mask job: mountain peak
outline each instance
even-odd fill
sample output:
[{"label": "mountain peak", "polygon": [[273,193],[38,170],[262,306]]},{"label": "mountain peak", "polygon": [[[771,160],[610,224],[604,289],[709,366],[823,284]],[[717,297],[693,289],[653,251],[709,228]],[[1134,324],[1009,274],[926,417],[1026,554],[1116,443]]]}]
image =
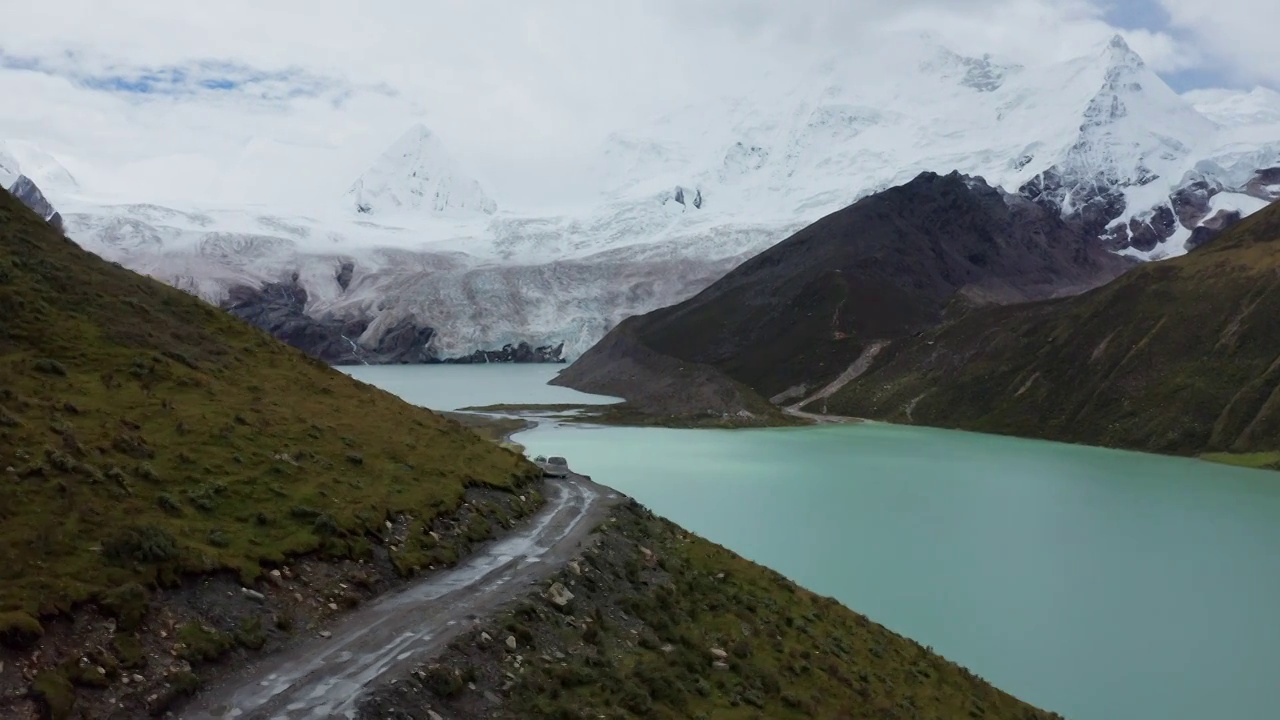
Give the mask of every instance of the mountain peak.
[{"label": "mountain peak", "polygon": [[47,193],[51,191],[56,195],[76,192],[79,188],[78,182],[58,159],[30,142],[0,139],[0,186],[8,188],[21,176],[26,176],[30,181],[39,183]]},{"label": "mountain peak", "polygon": [[477,180],[466,174],[449,153],[437,135],[425,125],[418,123],[408,128],[352,185],[345,196],[358,213],[375,214],[390,212],[426,212],[432,214],[491,214],[496,211],[496,204],[485,192]]},{"label": "mountain peak", "polygon": [[1121,34],[1118,33],[1112,36],[1105,49],[1103,55],[1110,66],[1125,66],[1135,68],[1143,68],[1146,64],[1142,57],[1134,51]]}]

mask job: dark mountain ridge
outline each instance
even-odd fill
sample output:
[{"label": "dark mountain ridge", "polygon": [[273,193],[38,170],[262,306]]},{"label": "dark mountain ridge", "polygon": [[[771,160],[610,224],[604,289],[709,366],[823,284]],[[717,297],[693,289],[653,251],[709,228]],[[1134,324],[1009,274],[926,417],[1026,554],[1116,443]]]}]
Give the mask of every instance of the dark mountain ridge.
[{"label": "dark mountain ridge", "polygon": [[1180,454],[1215,452],[1252,453],[1280,451],[1280,205],[1273,204],[1239,223],[1210,244],[1179,258],[1142,266],[1106,286],[1069,299],[973,311],[924,333],[892,344],[867,371],[828,400],[830,412],[906,422]]},{"label": "dark mountain ridge", "polygon": [[[1073,294],[1112,280],[1134,264],[1105,250],[1077,225],[1027,199],[991,187],[978,177],[925,173],[906,184],[869,197],[820,220],[751,259],[688,301],[624,321],[553,382],[586,391],[625,397],[642,410],[663,414],[740,411],[742,385],[765,397],[802,392],[837,377],[873,342],[905,337],[939,323],[950,306],[1010,303]],[[699,372],[699,388],[683,395],[669,387],[672,367]]]}]

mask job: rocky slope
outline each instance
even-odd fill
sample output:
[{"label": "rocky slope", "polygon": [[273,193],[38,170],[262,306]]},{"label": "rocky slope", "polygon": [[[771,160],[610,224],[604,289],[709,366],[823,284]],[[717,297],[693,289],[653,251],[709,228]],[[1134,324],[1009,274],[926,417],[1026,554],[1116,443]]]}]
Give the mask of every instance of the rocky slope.
[{"label": "rocky slope", "polygon": [[850,415],[1172,453],[1280,451],[1280,319],[1280,205],[1272,205],[1232,228],[1214,242],[1180,259],[1139,267],[1106,286],[1071,299],[996,308],[977,309],[922,334],[892,343],[868,371],[829,399],[829,410]]},{"label": "rocky slope", "polygon": [[525,490],[541,473],[522,457],[486,441],[461,425],[351,379],[193,297],[101,260],[76,246],[6,192],[0,191],[0,470],[0,716],[13,719],[144,717],[198,687],[201,676],[219,671],[213,662],[276,646],[398,581],[437,566],[449,565],[492,532],[537,508],[536,494]]},{"label": "rocky slope", "polygon": [[[1149,260],[1181,254],[1280,195],[1280,96],[1268,91],[1203,91],[1179,97],[1119,38],[1062,63],[1023,65],[987,56],[968,57],[912,36],[872,74],[840,57],[795,73],[781,67],[742,96],[708,93],[706,101],[607,139],[583,195],[564,199],[564,211],[503,211],[430,132],[417,127],[401,138],[340,198],[316,198],[312,210],[288,218],[260,208],[213,208],[198,197],[181,209],[136,205],[105,206],[52,177],[62,172],[50,160],[23,164],[62,210],[72,237],[94,252],[223,305],[234,290],[296,281],[307,294],[303,314],[322,323],[361,324],[360,351],[374,357],[384,334],[411,326],[432,345],[390,358],[457,358],[525,343],[532,348],[564,345],[565,358],[579,355],[623,319],[687,299],[736,265],[816,220],[870,194],[903,184],[924,171],[962,171],[1034,201],[1078,224],[1107,248]],[[333,279],[346,261],[355,264],[350,286],[341,286]]]},{"label": "rocky slope", "polygon": [[[1067,222],[1035,202],[991,188],[981,180],[953,173],[944,177],[927,172],[903,186],[879,193],[826,217],[743,264],[694,297],[682,303],[627,320],[559,375],[554,382],[585,391],[624,397],[639,409],[654,412],[739,412],[743,394],[728,392],[713,398],[711,389],[744,386],[765,397],[801,395],[837,377],[873,342],[905,337],[939,323],[949,305],[1001,304],[1075,293],[1115,278],[1132,263],[1099,247],[1077,223]],[[671,367],[685,365],[705,373],[696,390],[685,391]]]},{"label": "rocky slope", "polygon": [[357,716],[363,720],[461,720],[465,718],[697,718],[701,717],[886,719],[919,717],[1048,720],[1059,716],[1026,705],[953,663],[826,598],[817,597],[781,577],[629,504],[618,509],[599,530],[595,543],[553,579],[540,585],[500,617],[480,620],[442,656],[370,694]]}]

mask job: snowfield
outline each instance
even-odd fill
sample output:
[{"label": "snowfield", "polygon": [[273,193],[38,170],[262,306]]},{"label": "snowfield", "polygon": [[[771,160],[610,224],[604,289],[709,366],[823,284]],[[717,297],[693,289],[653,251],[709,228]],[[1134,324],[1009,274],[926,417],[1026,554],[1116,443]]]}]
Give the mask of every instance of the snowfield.
[{"label": "snowfield", "polygon": [[[927,171],[959,170],[1057,208],[1064,216],[1082,221],[1114,250],[1150,261],[1183,254],[1196,228],[1227,210],[1247,214],[1280,197],[1280,94],[1266,90],[1174,92],[1118,37],[1095,52],[1068,62],[1037,67],[959,55],[921,39],[912,62],[880,75],[828,61],[777,93],[764,83],[758,96],[715,98],[608,139],[592,172],[599,192],[576,211],[555,215],[505,212],[424,127],[413,127],[373,163],[342,198],[319,199],[312,214],[285,217],[268,209],[105,205],[89,201],[59,162],[27,143],[0,143],[0,180],[21,173],[35,180],[62,215],[70,238],[96,253],[220,304],[234,286],[295,281],[307,291],[306,314],[370,321],[359,343],[375,344],[380,331],[406,318],[436,330],[432,348],[442,358],[524,341],[536,346],[564,343],[569,358],[584,351],[622,318],[686,299],[739,263],[826,214]],[[349,278],[338,281],[343,264],[354,266]]]}]

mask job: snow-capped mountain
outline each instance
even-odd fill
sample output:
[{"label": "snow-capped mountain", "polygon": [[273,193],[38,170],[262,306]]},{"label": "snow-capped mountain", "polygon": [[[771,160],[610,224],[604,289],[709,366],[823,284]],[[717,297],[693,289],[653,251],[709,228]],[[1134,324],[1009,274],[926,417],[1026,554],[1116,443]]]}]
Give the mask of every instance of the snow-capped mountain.
[{"label": "snow-capped mountain", "polygon": [[372,215],[422,212],[438,214],[495,213],[497,205],[484,191],[479,182],[465,174],[449,154],[440,140],[426,126],[414,125],[375,161],[373,165],[353,183],[346,195],[347,201],[355,212]]},{"label": "snow-capped mountain", "polygon": [[[740,97],[715,97],[607,139],[591,172],[598,193],[577,203],[584,209],[554,215],[502,212],[428,129],[414,127],[387,150],[338,203],[318,198],[314,214],[282,217],[266,209],[93,205],[59,181],[50,194],[66,216],[70,236],[95,252],[224,305],[234,296],[247,316],[275,318],[327,348],[352,347],[346,360],[465,356],[523,342],[577,356],[624,317],[680,301],[704,288],[737,264],[830,212],[928,171],[960,171],[1035,200],[1079,222],[1111,249],[1148,260],[1182,254],[1229,223],[1280,197],[1280,95],[1267,90],[1175,93],[1119,38],[1069,62],[1030,67],[991,56],[965,57],[926,40],[905,42],[895,68],[871,74],[838,58]],[[287,298],[281,307],[243,308],[268,297]],[[279,288],[258,298],[242,289]],[[402,343],[428,345],[397,356]]]},{"label": "snow-capped mountain", "polygon": [[26,166],[43,177],[48,177],[51,184],[58,184],[64,188],[75,188],[75,182],[68,172],[50,158],[24,144],[18,143],[0,143],[0,186],[34,211],[59,230],[64,230],[62,217],[49,201],[34,180],[23,172],[24,165],[15,156],[14,149],[27,158]]}]

